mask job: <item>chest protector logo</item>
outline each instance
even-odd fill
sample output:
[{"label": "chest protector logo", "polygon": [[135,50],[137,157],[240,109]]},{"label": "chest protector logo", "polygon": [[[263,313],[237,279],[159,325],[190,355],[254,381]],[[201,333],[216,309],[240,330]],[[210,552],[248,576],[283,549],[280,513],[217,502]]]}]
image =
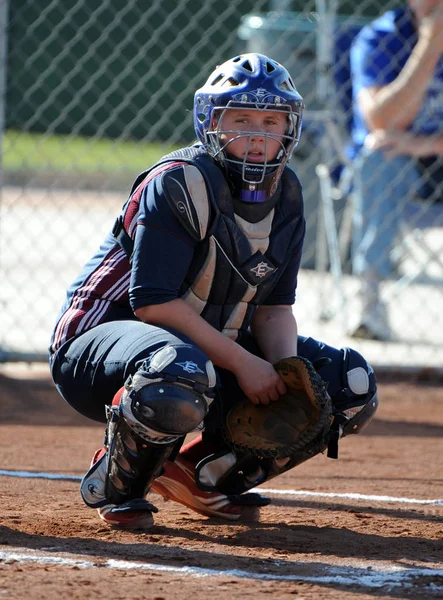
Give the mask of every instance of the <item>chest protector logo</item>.
[{"label": "chest protector logo", "polygon": [[270,272],[274,271],[276,269],[274,268],[269,266],[268,263],[264,262],[259,262],[255,267],[250,269],[250,271],[254,273],[256,277],[261,278],[265,276]]}]

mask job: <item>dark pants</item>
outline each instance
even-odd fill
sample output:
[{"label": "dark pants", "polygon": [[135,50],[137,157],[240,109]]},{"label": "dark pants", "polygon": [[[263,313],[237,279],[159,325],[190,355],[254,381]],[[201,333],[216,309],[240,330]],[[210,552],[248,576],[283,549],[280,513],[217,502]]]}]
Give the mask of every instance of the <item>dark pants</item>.
[{"label": "dark pants", "polygon": [[[193,343],[183,334],[150,325],[137,321],[116,321],[102,324],[86,332],[62,346],[51,361],[51,373],[59,393],[76,411],[89,418],[99,422],[106,422],[105,406],[111,404],[114,395],[124,384],[129,375],[133,374],[141,364],[152,352],[169,343]],[[328,390],[331,396],[342,388],[343,366],[343,352],[312,339],[299,336],[298,343],[299,355],[313,362],[322,357],[329,357],[332,361],[321,368],[320,373],[323,379],[329,383]],[[244,397],[235,377],[231,372],[216,368],[219,379],[217,399],[212,405],[205,426],[206,430],[217,430],[220,420],[233,404]],[[246,334],[240,342],[243,347],[257,355],[261,355],[260,351],[252,337]]]}]

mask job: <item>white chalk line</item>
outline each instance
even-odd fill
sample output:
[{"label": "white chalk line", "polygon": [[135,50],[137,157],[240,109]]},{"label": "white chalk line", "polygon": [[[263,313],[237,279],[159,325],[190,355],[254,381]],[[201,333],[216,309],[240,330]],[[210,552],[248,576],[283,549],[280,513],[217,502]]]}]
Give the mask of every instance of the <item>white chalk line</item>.
[{"label": "white chalk line", "polygon": [[288,561],[274,561],[275,567],[287,570],[288,566],[300,568],[300,573],[289,575],[283,575],[233,569],[220,570],[189,566],[179,567],[131,561],[110,559],[100,562],[50,555],[44,552],[30,551],[24,548],[19,551],[0,551],[0,561],[25,563],[34,563],[73,567],[83,569],[94,568],[105,568],[121,570],[158,571],[173,573],[185,576],[202,577],[235,577],[243,579],[249,579],[275,581],[301,581],[322,584],[331,584],[372,588],[378,588],[389,585],[391,587],[413,587],[417,583],[436,593],[443,592],[443,586],[437,585],[432,581],[426,581],[427,577],[433,580],[437,577],[443,578],[443,569],[417,568],[408,568],[396,565],[372,563],[361,563],[356,567],[348,565],[344,567],[332,565],[326,568],[322,564],[318,574],[310,575],[304,575],[301,571],[306,570],[315,571],[316,567],[315,563]]},{"label": "white chalk line", "polygon": [[34,472],[14,470],[0,470],[0,476],[7,476],[23,478],[38,478],[54,480],[75,481],[81,481],[82,477],[73,475],[65,474],[61,474],[42,472]]},{"label": "white chalk line", "polygon": [[334,493],[318,492],[298,490],[284,490],[257,488],[252,491],[273,495],[297,496],[308,497],[313,497],[336,498],[356,500],[368,500],[386,503],[400,503],[424,505],[443,505],[443,499],[418,499],[402,497],[394,497],[383,495],[368,495],[357,493]]},{"label": "white chalk line", "polygon": [[[387,503],[413,504],[420,505],[443,505],[443,499],[420,499],[401,497],[393,497],[385,495],[368,495],[357,493],[337,493],[319,492],[299,490],[287,490],[259,488],[254,488],[252,491],[265,494],[287,496],[322,498],[334,498],[361,501],[371,501]],[[4,470],[0,470],[0,476],[6,476],[26,478],[40,478],[53,480],[76,481],[81,481],[82,477],[73,475],[39,472]]]}]

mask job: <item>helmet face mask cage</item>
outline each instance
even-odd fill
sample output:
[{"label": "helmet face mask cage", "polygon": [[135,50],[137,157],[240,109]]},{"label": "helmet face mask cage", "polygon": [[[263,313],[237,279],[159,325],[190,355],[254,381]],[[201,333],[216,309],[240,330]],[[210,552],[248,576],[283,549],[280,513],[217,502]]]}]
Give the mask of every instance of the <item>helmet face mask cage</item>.
[{"label": "helmet face mask cage", "polygon": [[[240,193],[240,198],[247,202],[263,202],[275,193],[280,178],[284,168],[288,163],[300,139],[303,102],[286,69],[275,61],[259,54],[245,54],[231,59],[219,67],[212,73],[204,86],[196,92],[194,100],[194,125],[197,136],[208,152],[224,169],[230,181]],[[268,111],[283,113],[288,125],[283,135],[262,131],[255,131],[244,129],[224,129],[223,118],[228,110],[240,109],[264,113]],[[252,138],[257,135],[264,137],[264,162],[248,162],[247,157]],[[246,151],[242,159],[235,157],[230,151],[230,145],[240,138],[246,139]],[[276,157],[271,160],[266,159],[269,141],[278,142],[279,148]],[[226,143],[221,138],[227,135],[231,138]]]},{"label": "helmet face mask cage", "polygon": [[[230,102],[226,107],[214,107],[212,113],[212,127],[206,132],[207,148],[212,156],[223,166],[233,168],[238,172],[241,172],[243,180],[251,185],[257,185],[263,183],[265,176],[269,175],[281,166],[285,166],[290,160],[293,150],[298,143],[300,132],[300,115],[293,113],[291,107],[287,105],[277,107],[273,105],[242,104],[241,108],[248,110],[255,110],[261,113],[268,111],[283,114],[287,122],[285,133],[281,135],[262,131],[230,129],[224,129],[223,118],[227,111],[240,109],[238,103]],[[264,138],[264,162],[247,162],[247,156],[254,137]],[[239,139],[246,139],[245,153],[243,159],[236,157],[230,150],[230,146]],[[267,159],[269,140],[273,140],[279,145],[279,149],[275,157],[271,161]],[[228,141],[222,142],[222,136],[232,136]]]}]

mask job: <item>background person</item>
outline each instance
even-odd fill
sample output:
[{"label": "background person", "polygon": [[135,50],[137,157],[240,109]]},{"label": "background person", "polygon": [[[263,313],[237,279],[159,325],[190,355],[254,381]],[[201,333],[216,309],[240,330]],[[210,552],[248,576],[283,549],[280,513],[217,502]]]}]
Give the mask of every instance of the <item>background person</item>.
[{"label": "background person", "polygon": [[391,256],[405,204],[418,196],[429,202],[441,201],[443,194],[443,0],[409,0],[408,6],[387,12],[362,30],[355,39],[351,49],[354,107],[353,141],[361,149],[357,162],[355,232],[353,255],[353,272],[361,277],[360,308],[350,329],[351,335],[384,340],[391,336],[385,304],[380,299],[380,281],[393,275],[395,268]]}]

